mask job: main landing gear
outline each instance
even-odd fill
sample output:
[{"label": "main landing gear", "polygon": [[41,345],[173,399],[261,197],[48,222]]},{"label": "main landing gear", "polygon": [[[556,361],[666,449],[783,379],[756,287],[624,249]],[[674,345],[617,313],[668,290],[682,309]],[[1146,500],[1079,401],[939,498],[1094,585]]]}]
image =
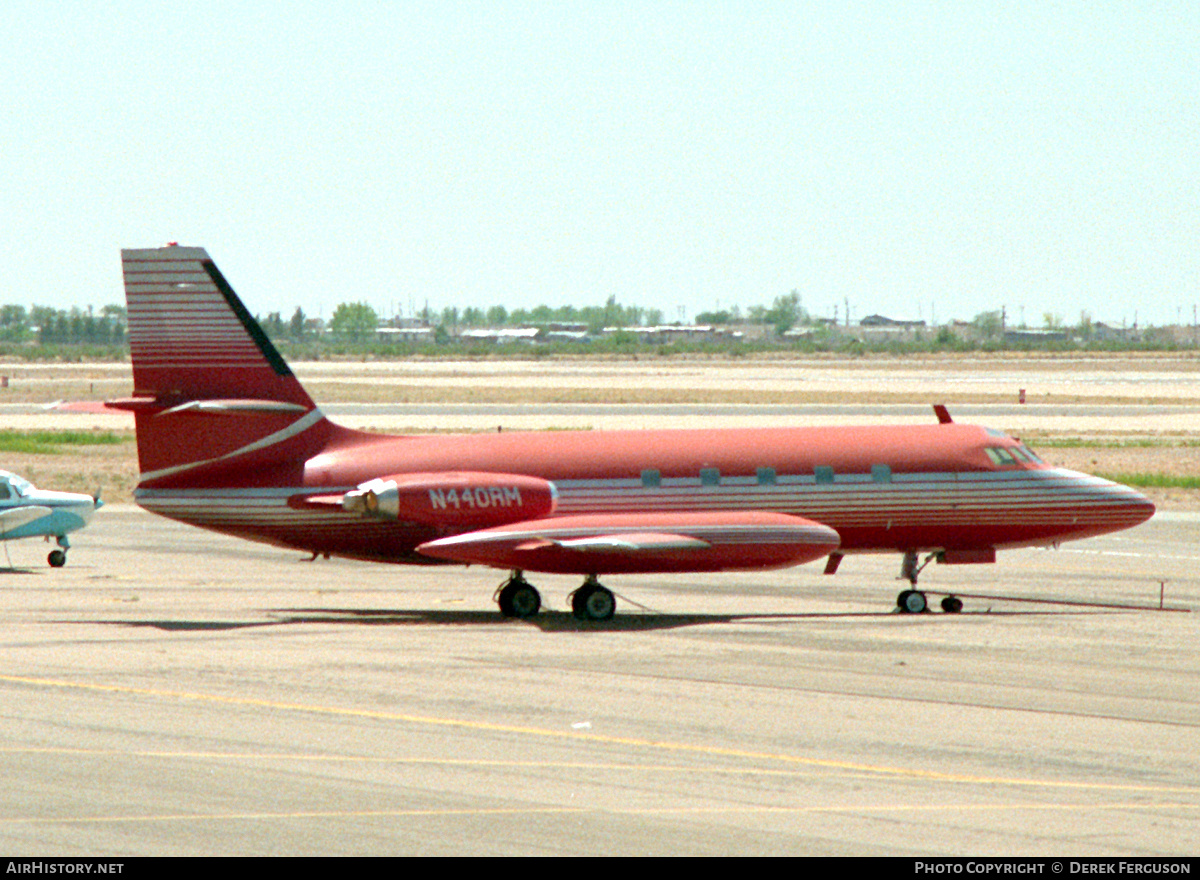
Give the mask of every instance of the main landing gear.
[{"label": "main landing gear", "polygon": [[510,578],[497,590],[496,597],[501,614],[506,617],[514,617],[524,619],[533,617],[539,612],[541,605],[541,598],[538,590],[525,580],[521,571],[517,570],[512,572]]},{"label": "main landing gear", "polygon": [[[502,616],[526,619],[536,616],[541,609],[541,598],[538,590],[525,579],[521,571],[515,570],[497,590],[495,597]],[[581,587],[570,596],[573,615],[580,620],[593,621],[610,620],[615,614],[616,602],[613,593],[599,583],[595,575],[590,575]]]},{"label": "main landing gear", "polygon": [[[908,580],[912,588],[900,591],[897,600],[897,609],[900,613],[917,614],[927,612],[929,608],[926,594],[916,588],[918,576],[925,566],[935,558],[937,554],[931,554],[918,564],[918,554],[914,551],[908,551],[904,555],[899,579]],[[940,605],[944,613],[955,614],[962,611],[963,605],[962,600],[950,594],[941,599]]]},{"label": "main landing gear", "polygon": [[571,599],[573,615],[580,620],[609,620],[614,616],[616,604],[612,592],[600,584],[595,575],[589,575],[582,586],[572,594]]}]

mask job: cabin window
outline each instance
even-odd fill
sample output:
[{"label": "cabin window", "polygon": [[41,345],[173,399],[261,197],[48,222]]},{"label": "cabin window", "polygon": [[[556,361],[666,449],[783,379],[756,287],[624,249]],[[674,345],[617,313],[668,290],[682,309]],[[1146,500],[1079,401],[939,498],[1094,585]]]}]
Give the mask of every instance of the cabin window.
[{"label": "cabin window", "polygon": [[890,466],[885,464],[874,464],[871,469],[872,481],[879,483],[890,483],[892,480],[892,472]]},{"label": "cabin window", "polygon": [[4,500],[13,497],[8,482],[0,482],[0,500]]},{"label": "cabin window", "polygon": [[777,482],[777,475],[775,469],[770,467],[759,467],[757,470],[757,481],[759,485],[775,485]]},{"label": "cabin window", "polygon": [[834,481],[834,471],[832,466],[816,466],[814,470],[815,476],[815,482],[818,484],[832,484]]},{"label": "cabin window", "polygon": [[720,482],[720,473],[718,469],[714,468],[702,468],[700,471],[700,481],[702,486],[717,486]]},{"label": "cabin window", "polygon": [[661,474],[659,470],[655,469],[648,469],[641,472],[641,480],[643,487],[652,488],[657,488],[661,486]]}]

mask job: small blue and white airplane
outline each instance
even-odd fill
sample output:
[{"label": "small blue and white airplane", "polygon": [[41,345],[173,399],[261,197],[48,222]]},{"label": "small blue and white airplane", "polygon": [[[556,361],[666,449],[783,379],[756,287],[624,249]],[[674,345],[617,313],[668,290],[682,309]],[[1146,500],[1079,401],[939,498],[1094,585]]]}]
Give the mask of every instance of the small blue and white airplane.
[{"label": "small blue and white airplane", "polygon": [[25,479],[8,471],[0,470],[0,541],[31,537],[56,537],[58,546],[48,554],[47,561],[53,567],[62,567],[66,561],[66,553],[70,545],[66,535],[85,526],[93,514],[103,503],[98,496],[38,489]]}]

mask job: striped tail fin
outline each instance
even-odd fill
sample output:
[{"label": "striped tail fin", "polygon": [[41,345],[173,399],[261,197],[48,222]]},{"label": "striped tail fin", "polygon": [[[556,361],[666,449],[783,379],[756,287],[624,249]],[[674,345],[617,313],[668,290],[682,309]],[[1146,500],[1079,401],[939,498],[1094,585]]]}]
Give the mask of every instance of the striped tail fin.
[{"label": "striped tail fin", "polygon": [[135,412],[141,483],[187,475],[196,477],[231,464],[239,466],[289,460],[300,464],[327,442],[332,428],[203,248],[172,247],[122,250],[134,387],[133,397],[108,404]]}]

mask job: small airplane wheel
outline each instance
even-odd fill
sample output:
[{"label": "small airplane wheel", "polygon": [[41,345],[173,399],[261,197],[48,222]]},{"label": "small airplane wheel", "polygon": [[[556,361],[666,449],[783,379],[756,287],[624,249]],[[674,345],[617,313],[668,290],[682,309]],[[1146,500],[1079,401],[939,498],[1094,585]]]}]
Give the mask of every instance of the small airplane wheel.
[{"label": "small airplane wheel", "polygon": [[963,608],[963,604],[962,600],[954,596],[947,596],[941,600],[941,607],[944,613],[951,614],[956,614],[961,612]]},{"label": "small airplane wheel", "polygon": [[605,587],[595,584],[582,587],[572,596],[572,612],[577,619],[595,621],[611,619],[615,613],[615,596]]},{"label": "small airplane wheel", "polygon": [[48,554],[47,560],[50,566],[56,568],[64,566],[66,561],[66,553],[60,549],[55,549]]},{"label": "small airplane wheel", "polygon": [[903,613],[918,614],[927,611],[927,599],[923,592],[916,590],[904,590],[897,596],[897,607]]}]

